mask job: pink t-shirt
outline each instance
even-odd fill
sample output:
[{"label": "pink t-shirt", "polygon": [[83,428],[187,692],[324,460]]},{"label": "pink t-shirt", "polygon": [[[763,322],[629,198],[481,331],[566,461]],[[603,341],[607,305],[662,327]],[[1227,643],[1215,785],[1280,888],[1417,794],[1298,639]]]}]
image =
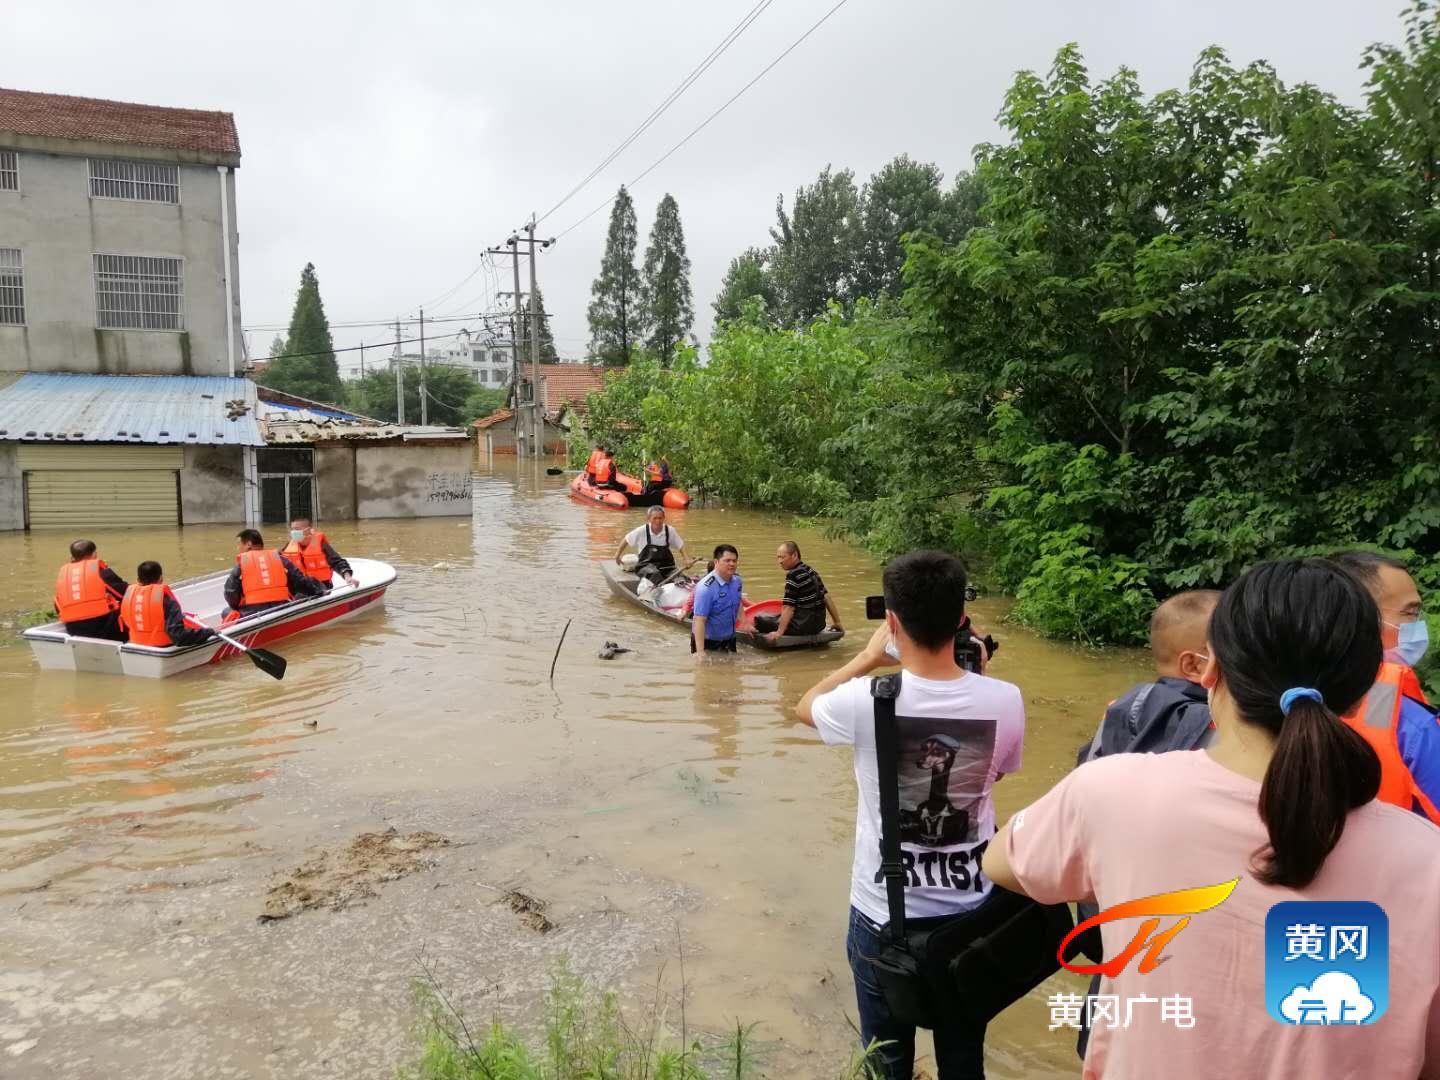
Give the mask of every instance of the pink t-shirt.
[{"label": "pink t-shirt", "polygon": [[[1103,979],[1099,993],[1118,995],[1122,1020],[1127,998],[1190,997],[1196,1023],[1187,1030],[1165,1021],[1155,1005],[1139,1007],[1128,1028],[1100,1024],[1093,1030],[1083,1074],[1087,1078],[1266,1078],[1272,1080],[1331,1077],[1407,1078],[1440,1074],[1440,830],[1418,815],[1373,802],[1349,814],[1342,837],[1313,883],[1303,891],[1262,885],[1246,871],[1253,853],[1268,842],[1257,809],[1260,785],[1215,763],[1205,751],[1106,757],[1078,769],[1012,821],[1008,851],[1011,867],[1026,892],[1043,903],[1093,898],[1101,908],[1159,893],[1241,879],[1231,896],[1217,907],[1198,914],[1164,949],[1165,963],[1142,975],[1138,955],[1116,980]],[[1282,1025],[1266,1010],[1264,925],[1269,907],[1284,900],[1369,900],[1383,907],[1389,919],[1389,1006],[1374,1024],[1321,1027]],[[1127,918],[1101,926],[1106,960],[1122,952],[1143,920]],[[1175,917],[1163,917],[1160,932],[1175,924]]]}]

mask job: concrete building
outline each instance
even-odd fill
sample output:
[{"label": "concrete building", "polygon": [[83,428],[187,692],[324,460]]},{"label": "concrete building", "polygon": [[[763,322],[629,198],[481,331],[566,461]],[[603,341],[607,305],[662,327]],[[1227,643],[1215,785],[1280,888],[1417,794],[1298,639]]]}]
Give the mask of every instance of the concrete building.
[{"label": "concrete building", "polygon": [[[543,454],[552,456],[566,454],[569,439],[583,426],[589,394],[603,389],[608,369],[603,366],[563,362],[540,365],[540,404],[544,411]],[[515,393],[513,390],[508,406],[474,422],[482,449],[488,454],[515,454],[523,435],[517,429],[524,420],[526,409],[515,410]],[[528,365],[522,368],[519,391],[522,407],[531,401],[531,370]],[[528,445],[531,437],[524,435],[522,440]]]},{"label": "concrete building", "polygon": [[256,452],[265,442],[257,422],[258,393],[249,380],[218,377],[76,375],[55,372],[0,375],[11,383],[0,390],[0,530],[251,522],[258,519]]},{"label": "concrete building", "polygon": [[228,113],[172,108],[0,89],[0,371],[223,376],[238,375],[242,350],[236,247],[235,172],[241,157],[233,117]]},{"label": "concrete building", "polygon": [[260,477],[262,521],[283,522],[300,515],[328,521],[394,517],[470,516],[474,446],[470,432],[460,428],[385,424],[261,388],[260,424],[268,448],[259,452],[263,463]]},{"label": "concrete building", "polygon": [[513,357],[509,347],[491,343],[482,335],[472,335],[468,329],[462,329],[446,346],[428,351],[427,361],[468,370],[480,385],[496,388],[508,386],[513,375]]}]

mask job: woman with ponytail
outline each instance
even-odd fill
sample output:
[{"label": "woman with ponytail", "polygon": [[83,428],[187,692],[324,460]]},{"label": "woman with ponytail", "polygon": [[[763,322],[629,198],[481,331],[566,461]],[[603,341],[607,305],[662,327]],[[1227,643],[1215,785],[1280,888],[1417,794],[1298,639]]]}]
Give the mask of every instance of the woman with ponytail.
[{"label": "woman with ponytail", "polygon": [[[1340,1077],[1393,1078],[1440,1077],[1440,830],[1418,815],[1375,801],[1380,763],[1364,739],[1338,719],[1369,690],[1382,658],[1377,608],[1367,591],[1328,559],[1293,559],[1263,564],[1248,571],[1225,591],[1210,621],[1208,666],[1203,677],[1218,735],[1208,750],[1108,756],[1077,770],[1001,829],[984,857],[984,871],[995,883],[1047,903],[1092,899],[1104,909],[1159,894],[1224,885],[1177,916],[1161,916],[1141,951],[1102,982],[1101,996],[1190,999],[1193,1027],[1163,1019],[1158,1004],[1134,1008],[1128,1025],[1093,1024],[1083,1072],[1086,1078]],[[1281,1024],[1267,1013],[1265,923],[1270,907],[1284,901],[1371,901],[1388,915],[1388,1003],[1376,1022],[1320,1027]],[[1108,968],[1115,969],[1140,927],[1140,918],[1101,923]],[[1306,988],[1329,967],[1307,956],[1276,956],[1288,983]],[[1189,922],[1155,952],[1166,961],[1155,967],[1145,950],[1189,912]]]}]

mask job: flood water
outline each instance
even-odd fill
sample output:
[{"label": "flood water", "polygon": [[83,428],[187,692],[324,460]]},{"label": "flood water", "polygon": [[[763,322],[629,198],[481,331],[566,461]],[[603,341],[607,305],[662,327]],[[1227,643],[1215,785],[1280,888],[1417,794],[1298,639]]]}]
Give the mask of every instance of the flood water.
[{"label": "flood water", "polygon": [[[472,517],[336,524],[326,531],[341,554],[378,557],[399,570],[384,609],[276,643],[291,665],[278,683],[239,660],[162,681],[40,671],[10,629],[0,655],[0,1076],[387,1076],[412,1053],[409,983],[427,963],[472,1014],[526,1021],[557,953],[583,974],[619,987],[627,1010],[663,1000],[671,1026],[718,1031],[755,1020],[774,1076],[832,1076],[851,1048],[854,1002],[843,948],[855,799],[849,752],[827,748],[788,712],[805,690],[864,643],[863,595],[878,591],[879,565],[866,553],[772,514],[715,507],[670,514],[692,551],[734,542],[750,598],[781,594],[775,544],[794,537],[837,599],[850,636],[830,650],[690,659],[682,632],[608,595],[598,566],[640,516],[578,505],[537,463],[480,462]],[[1041,794],[1068,769],[1107,701],[1145,674],[1142,654],[1057,646],[1004,622],[1005,601],[984,597],[972,606],[976,621],[1003,641],[990,673],[1021,685],[1028,713],[1023,769],[996,789],[1001,818]],[[455,842],[430,870],[382,886],[364,902],[259,926],[266,885],[313,854],[385,827],[437,830]],[[993,1077],[1077,1076],[1072,1031],[1050,1032],[1044,993],[1076,985],[1058,976],[991,1026],[988,1066]],[[101,555],[127,577],[141,558],[159,558],[171,581],[228,565],[235,527],[97,534]],[[0,619],[47,604],[69,535],[0,534]],[[542,936],[525,929],[494,897],[512,887],[545,900],[557,929]],[[607,662],[596,655],[607,639],[631,650]]]}]

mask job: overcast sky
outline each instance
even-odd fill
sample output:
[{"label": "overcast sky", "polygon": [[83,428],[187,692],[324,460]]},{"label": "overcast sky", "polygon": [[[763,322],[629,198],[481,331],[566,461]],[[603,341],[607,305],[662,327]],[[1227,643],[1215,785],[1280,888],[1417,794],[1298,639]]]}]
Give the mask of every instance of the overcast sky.
[{"label": "overcast sky", "polygon": [[[267,355],[275,324],[288,322],[300,269],[314,262],[331,324],[411,315],[472,313],[492,305],[497,282],[485,268],[455,288],[531,211],[543,213],[608,154],[752,7],[757,0],[526,0],[522,2],[251,0],[239,4],[68,2],[8,3],[0,43],[0,84],[20,88],[234,112],[243,154],[238,180],[241,296],[252,356]],[[776,196],[809,181],[827,163],[854,169],[858,182],[899,153],[935,162],[948,176],[970,165],[972,148],[999,135],[994,118],[1015,70],[1046,68],[1058,46],[1077,40],[1096,76],[1134,66],[1149,93],[1181,84],[1202,47],[1219,43],[1236,63],[1268,58],[1288,82],[1311,81],[1351,102],[1361,100],[1360,51],[1374,39],[1399,40],[1401,0],[1034,0],[1022,4],[949,0],[848,0],[834,16],[705,130],[634,188],[642,251],[659,199],[667,190],[678,199],[692,265],[698,335],[709,336],[712,300],[730,259],[748,245],[766,243]],[[541,236],[557,235],[634,178],[799,37],[836,0],[774,0],[717,63],[624,155],[541,225]],[[561,356],[582,356],[587,339],[586,310],[609,219],[602,210],[540,257],[539,272]],[[336,346],[379,343],[393,330],[335,328]]]}]

